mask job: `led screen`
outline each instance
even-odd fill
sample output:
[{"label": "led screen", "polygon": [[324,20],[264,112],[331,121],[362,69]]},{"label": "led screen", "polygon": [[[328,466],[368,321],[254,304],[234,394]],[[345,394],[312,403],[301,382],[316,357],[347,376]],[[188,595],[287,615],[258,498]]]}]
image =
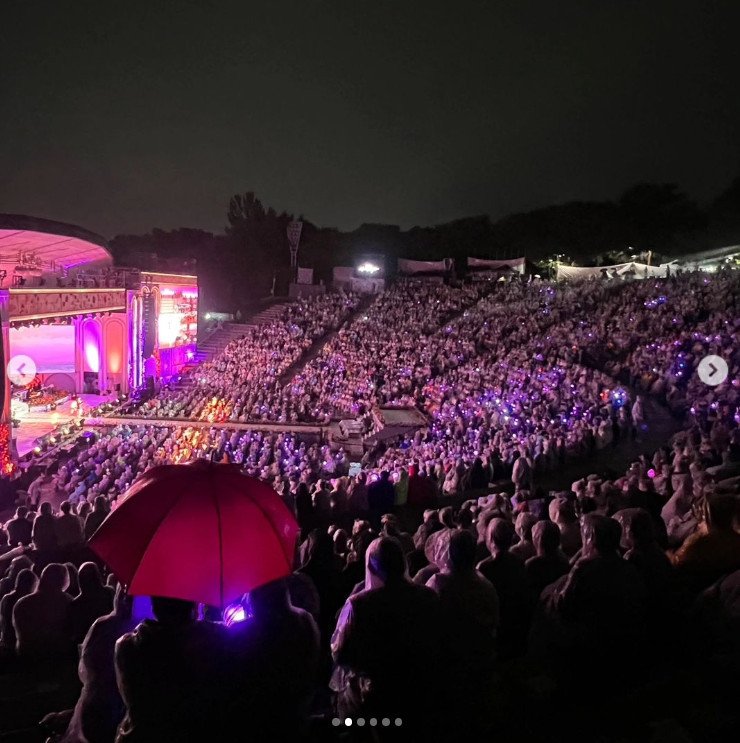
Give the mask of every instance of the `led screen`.
[{"label": "led screen", "polygon": [[33,359],[38,373],[53,373],[58,372],[71,373],[75,372],[75,329],[73,325],[43,325],[36,327],[10,328],[9,342],[10,346],[9,356],[26,355]]}]

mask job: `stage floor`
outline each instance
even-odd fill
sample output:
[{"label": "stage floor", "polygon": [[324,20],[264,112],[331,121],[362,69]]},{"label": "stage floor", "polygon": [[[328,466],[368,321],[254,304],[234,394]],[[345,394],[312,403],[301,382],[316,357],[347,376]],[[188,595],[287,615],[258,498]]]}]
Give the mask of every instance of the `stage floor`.
[{"label": "stage floor", "polygon": [[[52,431],[57,425],[69,422],[74,419],[71,413],[71,399],[58,406],[55,411],[32,411],[25,415],[17,429],[12,429],[14,439],[16,443],[18,456],[22,457],[34,448],[36,439],[45,435]],[[117,399],[115,395],[100,395],[82,394],[83,407],[85,411],[102,403]]]}]

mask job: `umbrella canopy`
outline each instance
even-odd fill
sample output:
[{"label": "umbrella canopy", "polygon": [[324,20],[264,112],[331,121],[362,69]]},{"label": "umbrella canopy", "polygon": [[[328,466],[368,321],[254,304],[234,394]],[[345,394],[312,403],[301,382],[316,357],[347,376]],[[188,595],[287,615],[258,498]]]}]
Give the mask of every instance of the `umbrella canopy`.
[{"label": "umbrella canopy", "polygon": [[131,487],[120,504],[104,521],[89,541],[89,546],[110,568],[132,595],[153,595],[190,600],[223,607],[254,588],[287,575],[292,571],[295,545],[299,528],[292,514],[272,488],[257,479],[242,475],[237,466],[200,461],[187,465],[164,465],[153,468]]}]

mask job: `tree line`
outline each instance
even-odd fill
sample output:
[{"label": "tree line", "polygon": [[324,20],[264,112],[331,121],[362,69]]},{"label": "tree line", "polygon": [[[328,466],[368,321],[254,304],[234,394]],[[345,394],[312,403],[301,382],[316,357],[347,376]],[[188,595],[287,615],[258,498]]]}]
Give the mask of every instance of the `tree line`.
[{"label": "tree line", "polygon": [[330,281],[333,266],[352,265],[357,256],[367,253],[385,254],[391,266],[398,257],[435,260],[452,257],[462,267],[466,257],[511,258],[524,255],[534,261],[543,261],[549,256],[563,253],[579,263],[598,263],[600,256],[652,251],[655,256],[675,257],[690,252],[740,242],[740,176],[712,202],[702,208],[675,185],[642,183],[629,188],[615,201],[575,201],[513,214],[493,222],[488,215],[476,215],[441,224],[402,230],[396,225],[364,224],[349,233],[316,225],[303,216],[279,212],[263,204],[252,191],[234,195],[228,202],[225,230],[219,234],[185,227],[168,231],[157,229],[143,235],[118,235],[109,243],[117,264],[152,269],[197,270],[205,307],[216,312],[251,308],[274,287],[277,294],[286,293],[290,259],[286,231],[289,221],[297,218],[304,222],[299,253],[299,265],[313,268],[316,280]]}]

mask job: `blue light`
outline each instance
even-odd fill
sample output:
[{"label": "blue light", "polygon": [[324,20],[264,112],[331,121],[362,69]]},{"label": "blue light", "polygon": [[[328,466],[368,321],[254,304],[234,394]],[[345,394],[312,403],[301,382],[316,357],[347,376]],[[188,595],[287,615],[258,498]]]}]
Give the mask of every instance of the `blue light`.
[{"label": "blue light", "polygon": [[223,618],[224,624],[228,627],[244,622],[251,618],[251,614],[245,606],[243,602],[239,601],[232,604],[226,607],[223,612]]}]

